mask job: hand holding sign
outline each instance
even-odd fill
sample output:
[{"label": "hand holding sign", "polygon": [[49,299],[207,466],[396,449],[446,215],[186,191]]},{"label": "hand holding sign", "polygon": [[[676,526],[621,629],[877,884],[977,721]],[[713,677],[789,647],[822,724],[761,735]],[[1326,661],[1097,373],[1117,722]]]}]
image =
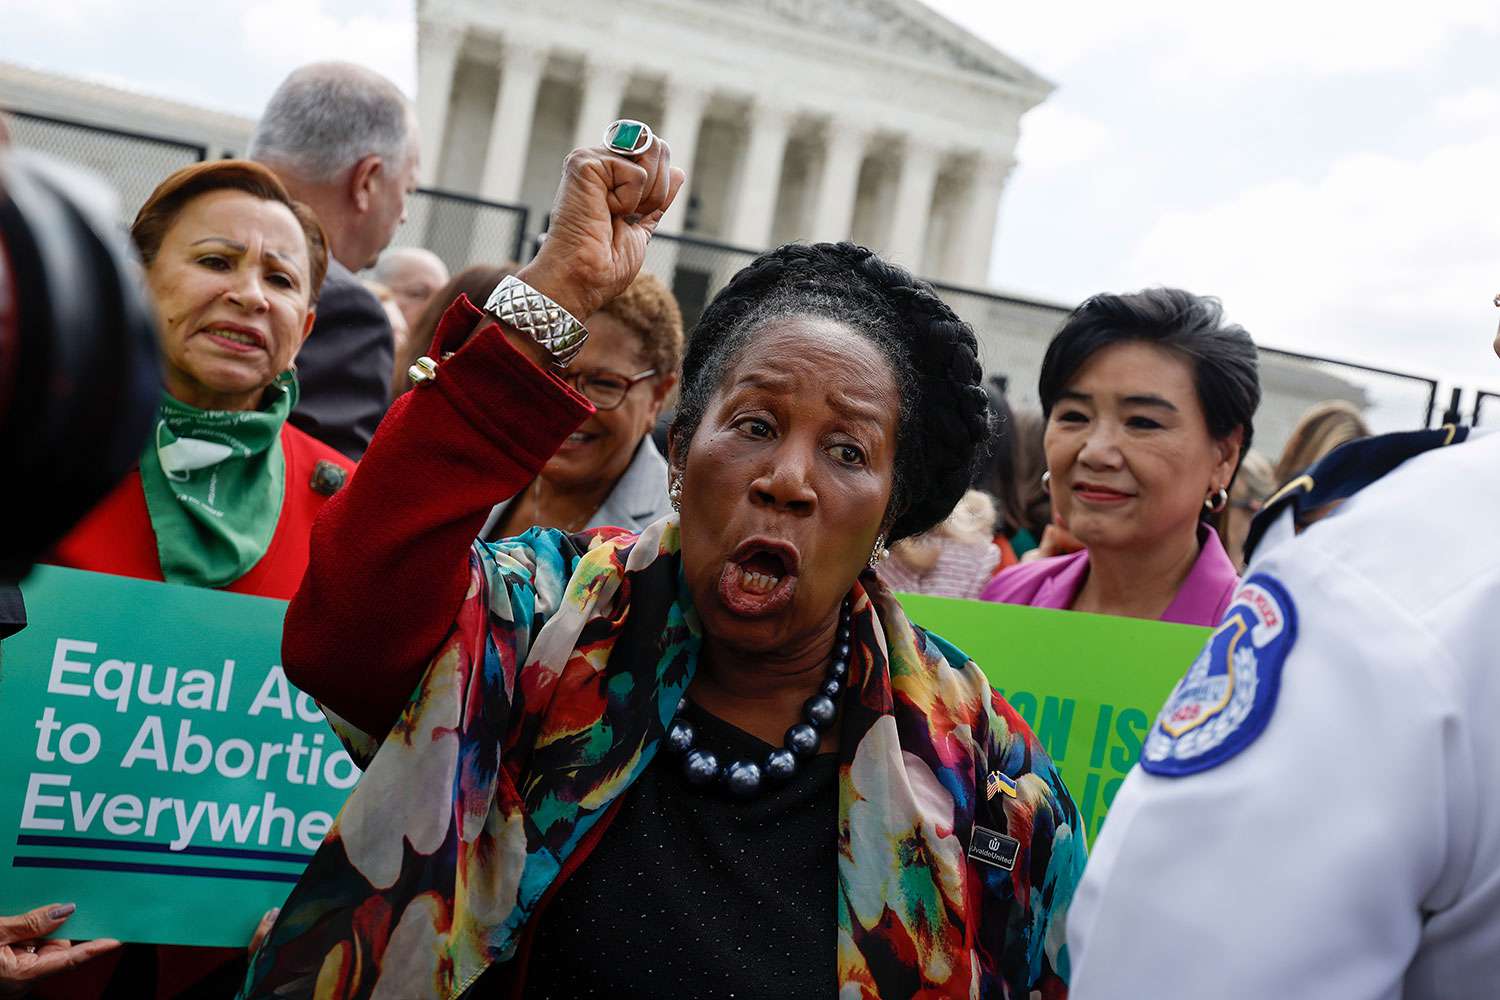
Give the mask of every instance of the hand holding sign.
[{"label": "hand holding sign", "polygon": [[57,931],[75,910],[73,904],[49,904],[19,915],[0,918],[0,995],[5,995],[36,981],[78,965],[118,947],[121,942],[111,939],[102,939],[74,944],[67,940],[46,938],[50,934]]}]

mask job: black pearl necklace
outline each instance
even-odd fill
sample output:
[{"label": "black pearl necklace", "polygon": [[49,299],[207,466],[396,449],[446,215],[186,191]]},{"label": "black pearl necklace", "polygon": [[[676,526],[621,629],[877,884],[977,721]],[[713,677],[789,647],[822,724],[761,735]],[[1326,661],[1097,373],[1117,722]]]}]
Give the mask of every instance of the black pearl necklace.
[{"label": "black pearl necklace", "polygon": [[722,765],[714,753],[696,748],[697,730],[681,715],[689,703],[685,697],[679,700],[675,716],[666,734],[666,747],[681,758],[684,774],[688,783],[698,788],[723,787],[737,798],[748,799],[757,795],[770,783],[784,783],[794,775],[801,760],[814,756],[820,744],[822,733],[831,725],[837,714],[836,700],[847,680],[851,647],[851,605],[847,599],[842,608],[833,654],[823,683],[818,692],[803,703],[802,720],[787,729],[782,747],[770,751],[761,763],[741,759]]}]

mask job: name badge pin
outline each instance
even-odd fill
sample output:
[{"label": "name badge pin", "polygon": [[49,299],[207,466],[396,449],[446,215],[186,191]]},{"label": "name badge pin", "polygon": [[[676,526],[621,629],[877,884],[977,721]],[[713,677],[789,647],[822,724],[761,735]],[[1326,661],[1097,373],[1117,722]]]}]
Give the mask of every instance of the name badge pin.
[{"label": "name badge pin", "polygon": [[1015,866],[1020,844],[1018,840],[1003,833],[975,824],[972,829],[968,853],[970,859],[1010,872]]}]

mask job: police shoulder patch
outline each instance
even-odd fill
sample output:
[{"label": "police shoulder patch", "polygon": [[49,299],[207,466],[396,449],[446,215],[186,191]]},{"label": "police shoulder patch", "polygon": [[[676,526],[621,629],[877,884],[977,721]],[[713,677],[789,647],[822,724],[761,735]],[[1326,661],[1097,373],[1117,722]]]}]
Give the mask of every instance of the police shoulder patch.
[{"label": "police shoulder patch", "polygon": [[1296,609],[1282,585],[1265,573],[1256,573],[1241,584],[1219,627],[1166,702],[1143,745],[1140,765],[1149,773],[1165,776],[1185,776],[1217,766],[1247,747],[1261,734],[1274,711],[1283,665],[1296,640]]}]

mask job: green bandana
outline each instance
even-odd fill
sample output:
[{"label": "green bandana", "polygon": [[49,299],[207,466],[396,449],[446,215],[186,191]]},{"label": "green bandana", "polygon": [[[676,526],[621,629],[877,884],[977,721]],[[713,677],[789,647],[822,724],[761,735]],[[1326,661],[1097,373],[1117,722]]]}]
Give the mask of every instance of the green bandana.
[{"label": "green bandana", "polygon": [[164,394],[154,437],[142,456],[140,469],[146,504],[156,539],[163,577],[169,583],[215,588],[226,586],[245,574],[264,556],[274,535],[284,497],[285,461],[279,433],[299,397],[295,378],[289,370],[278,376],[269,389],[271,400],[264,409],[251,411],[203,411]]}]

